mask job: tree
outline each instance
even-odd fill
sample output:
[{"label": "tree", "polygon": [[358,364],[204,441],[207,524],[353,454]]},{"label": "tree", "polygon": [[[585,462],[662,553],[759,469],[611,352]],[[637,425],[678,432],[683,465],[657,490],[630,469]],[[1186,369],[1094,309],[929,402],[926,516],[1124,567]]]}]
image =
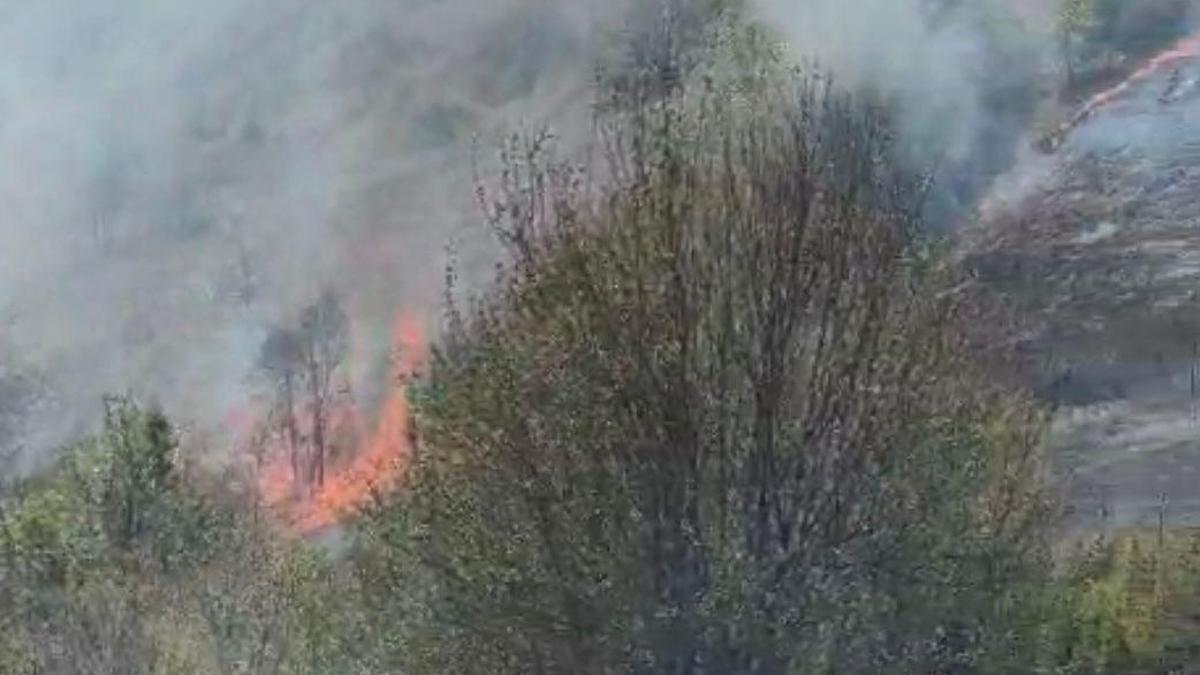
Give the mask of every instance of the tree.
[{"label": "tree", "polygon": [[192,476],[185,482],[172,427],[161,413],[143,409],[127,399],[109,399],[103,433],[63,450],[57,467],[0,498],[0,673],[17,675],[52,674],[308,674],[361,671],[362,661],[348,637],[361,630],[351,588],[322,552],[280,538],[250,514],[249,497],[230,489],[230,476]]},{"label": "tree", "polygon": [[153,574],[171,574],[197,559],[182,555],[181,546],[191,547],[202,533],[205,516],[176,483],[173,430],[159,411],[143,411],[127,399],[110,398],[105,401],[105,426],[100,436],[66,450],[55,472],[20,488],[16,496],[0,504],[0,577],[12,594],[4,598],[9,631],[16,643],[8,647],[29,672],[78,673],[147,673],[148,623],[138,609],[139,598],[130,580]]},{"label": "tree", "polygon": [[327,289],[315,302],[304,309],[294,327],[277,327],[271,331],[261,347],[257,368],[270,385],[274,401],[270,426],[282,430],[295,485],[319,486],[324,483],[325,468],[331,449],[331,413],[336,398],[343,388],[337,376],[346,353],[348,322],[337,296]]},{"label": "tree", "polygon": [[1062,60],[1066,71],[1068,92],[1078,87],[1080,69],[1087,69],[1091,75],[1110,74],[1120,69],[1121,60],[1141,57],[1185,35],[1192,4],[1186,0],[1058,0],[1056,22]]},{"label": "tree", "polygon": [[1096,21],[1096,0],[1059,0],[1057,12],[1057,25],[1061,54],[1066,71],[1068,92],[1076,87],[1076,45],[1094,28]]},{"label": "tree", "polygon": [[327,289],[317,301],[303,312],[300,319],[299,333],[304,361],[306,365],[311,411],[312,456],[309,477],[310,485],[323,485],[328,448],[329,405],[335,393],[335,374],[344,359],[347,347],[347,318],[336,295]]},{"label": "tree", "polygon": [[553,159],[545,134],[506,145],[498,194],[481,191],[488,219],[511,255],[495,286],[467,312],[451,311],[443,348],[416,403],[420,442],[406,494],[368,526],[359,557],[366,598],[379,620],[397,625],[393,657],[404,672],[639,673],[944,672],[991,663],[1002,670],[1024,638],[1015,616],[1044,571],[1038,409],[1019,394],[989,385],[963,346],[963,328],[952,319],[967,300],[947,289],[956,276],[917,234],[921,183],[893,160],[886,108],[843,94],[821,73],[792,75],[769,56],[756,36],[731,29],[686,82],[665,92],[655,74],[622,89],[605,91],[598,124],[605,180],[591,182],[581,167]]},{"label": "tree", "polygon": [[295,332],[282,328],[275,328],[269,334],[261,349],[259,360],[259,367],[269,380],[276,398],[274,416],[283,427],[293,479],[298,485],[302,479],[301,466],[301,442],[296,414],[296,395],[304,374],[305,364],[304,352],[300,338]]}]

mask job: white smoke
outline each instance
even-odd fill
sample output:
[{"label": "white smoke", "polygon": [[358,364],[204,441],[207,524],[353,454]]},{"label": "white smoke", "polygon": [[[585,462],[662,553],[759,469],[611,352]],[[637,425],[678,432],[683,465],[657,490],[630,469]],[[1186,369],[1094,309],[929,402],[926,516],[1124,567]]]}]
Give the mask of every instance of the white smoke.
[{"label": "white smoke", "polygon": [[778,29],[796,59],[814,59],[834,72],[843,86],[873,90],[893,103],[899,115],[898,124],[904,147],[918,163],[938,172],[938,180],[969,198],[980,191],[988,179],[1013,161],[1012,152],[1027,123],[1035,95],[1034,88],[1053,57],[1052,10],[1049,4],[1004,0],[758,0],[768,22]]},{"label": "white smoke", "polygon": [[[35,420],[32,448],[48,448],[91,428],[102,394],[129,392],[157,399],[182,423],[211,423],[246,397],[248,375],[268,327],[290,319],[325,286],[340,291],[355,322],[355,353],[369,354],[385,345],[392,314],[402,307],[437,309],[446,241],[463,239],[478,220],[472,203],[471,142],[525,122],[586,128],[592,67],[613,29],[620,27],[628,3],[581,0],[91,0],[0,0],[0,345],[46,377],[57,401]],[[988,107],[998,71],[1023,78],[1027,64],[1019,60],[996,72],[994,44],[1018,53],[1028,32],[1019,20],[984,1],[939,1],[962,6],[931,22],[928,0],[762,0],[763,11],[801,58],[816,55],[848,84],[879,88],[901,102],[906,136],[928,156],[968,161],[992,127],[1009,123]],[[486,248],[463,244],[464,268],[488,268]],[[356,361],[364,378],[374,363],[364,357]]]},{"label": "white smoke", "polygon": [[553,121],[581,114],[597,39],[620,15],[619,9],[578,0],[356,0],[345,2],[278,0],[25,0],[0,1],[0,252],[0,343],[47,377],[58,401],[36,426],[32,447],[50,447],[85,430],[94,422],[101,394],[127,392],[155,398],[182,421],[212,421],[245,395],[246,378],[267,326],[286,319],[327,285],[341,292],[358,324],[360,343],[384,342],[392,313],[404,305],[434,308],[442,276],[442,248],[473,215],[469,167],[472,138],[528,120]]}]

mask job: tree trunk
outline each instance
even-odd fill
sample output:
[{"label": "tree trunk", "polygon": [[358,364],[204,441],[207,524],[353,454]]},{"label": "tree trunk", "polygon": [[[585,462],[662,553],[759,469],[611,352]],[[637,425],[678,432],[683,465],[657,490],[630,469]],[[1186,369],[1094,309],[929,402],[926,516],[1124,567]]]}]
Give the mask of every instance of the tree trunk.
[{"label": "tree trunk", "polygon": [[285,428],[289,450],[293,484],[298,484],[301,478],[299,455],[299,436],[295,417],[294,402],[294,387],[293,376],[290,372],[285,375],[284,384]]},{"label": "tree trunk", "polygon": [[310,360],[309,364],[310,374],[310,392],[312,399],[312,422],[313,454],[310,472],[310,485],[323,486],[325,473],[325,457],[326,443],[325,439],[324,396],[324,388],[321,375],[321,367],[314,355]]}]

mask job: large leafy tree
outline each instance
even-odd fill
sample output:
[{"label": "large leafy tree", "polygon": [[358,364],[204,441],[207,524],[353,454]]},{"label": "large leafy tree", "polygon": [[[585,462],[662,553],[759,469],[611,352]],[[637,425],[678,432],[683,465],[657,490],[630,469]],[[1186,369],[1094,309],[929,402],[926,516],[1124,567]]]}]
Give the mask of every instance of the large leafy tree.
[{"label": "large leafy tree", "polygon": [[605,90],[597,120],[599,168],[556,161],[543,134],[506,145],[498,191],[481,190],[489,221],[511,254],[493,290],[448,318],[445,345],[416,401],[421,441],[405,496],[367,526],[359,558],[368,603],[396,629],[385,646],[406,672],[555,673],[947,672],[966,667],[1011,667],[1022,638],[1016,617],[1044,568],[1037,409],[1020,396],[988,384],[964,347],[965,333],[954,317],[968,302],[951,288],[955,275],[919,233],[920,181],[907,176],[891,157],[891,128],[884,108],[843,94],[824,76],[785,70],[757,32],[719,29],[686,75],[652,67]]}]

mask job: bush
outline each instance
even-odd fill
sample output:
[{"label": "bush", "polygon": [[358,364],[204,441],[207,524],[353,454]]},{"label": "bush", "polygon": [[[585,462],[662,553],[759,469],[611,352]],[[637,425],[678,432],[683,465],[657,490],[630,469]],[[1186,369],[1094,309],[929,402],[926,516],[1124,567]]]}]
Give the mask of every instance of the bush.
[{"label": "bush", "polygon": [[1062,580],[1055,618],[1048,623],[1054,644],[1055,662],[1066,672],[1099,673],[1150,673],[1183,672],[1200,657],[1200,620],[1195,611],[1200,598],[1200,534],[1186,529],[1160,532],[1127,530],[1082,544],[1064,563],[1069,572]]},{"label": "bush", "polygon": [[310,673],[349,672],[353,661],[347,638],[356,627],[354,601],[347,582],[323,555],[277,536],[260,523],[249,503],[226,494],[227,503],[216,502],[217,490],[204,493],[182,477],[174,431],[161,413],[141,409],[126,399],[108,400],[104,432],[65,450],[56,469],[23,485],[0,505],[0,674],[145,673]]}]

